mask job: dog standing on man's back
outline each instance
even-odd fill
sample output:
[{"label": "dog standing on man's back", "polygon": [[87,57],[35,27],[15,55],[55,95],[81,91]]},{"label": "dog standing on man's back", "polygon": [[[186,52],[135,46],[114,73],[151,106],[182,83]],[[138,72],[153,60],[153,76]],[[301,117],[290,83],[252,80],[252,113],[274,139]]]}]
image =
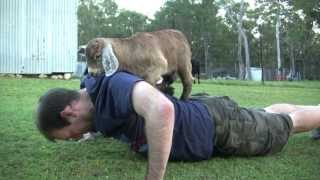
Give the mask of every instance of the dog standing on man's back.
[{"label": "dog standing on man's back", "polygon": [[[154,86],[155,86],[163,81],[163,77],[169,76],[173,77],[177,73],[179,76],[183,85],[183,91],[180,99],[187,99],[191,92],[193,76],[192,78],[191,52],[189,44],[185,36],[180,31],[174,30],[159,30],[161,31],[149,32],[144,32],[138,33],[131,37],[125,38],[96,38],[88,42],[86,49],[86,55],[89,74],[96,75],[104,72],[106,75],[110,75],[118,70],[126,70],[141,77]],[[162,82],[164,83],[171,83],[169,82]]]}]

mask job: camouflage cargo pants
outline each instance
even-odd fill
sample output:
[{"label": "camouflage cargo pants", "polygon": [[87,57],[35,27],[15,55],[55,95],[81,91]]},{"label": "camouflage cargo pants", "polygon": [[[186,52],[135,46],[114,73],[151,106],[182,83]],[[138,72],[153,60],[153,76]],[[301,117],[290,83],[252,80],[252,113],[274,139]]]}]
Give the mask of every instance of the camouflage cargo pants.
[{"label": "camouflage cargo pants", "polygon": [[218,97],[203,96],[197,98],[206,104],[215,124],[215,154],[220,155],[229,155],[250,156],[272,154],[281,151],[287,142],[293,126],[291,118],[286,114],[280,114],[268,113],[263,110],[254,109],[250,109],[239,107],[237,103],[226,96]]}]

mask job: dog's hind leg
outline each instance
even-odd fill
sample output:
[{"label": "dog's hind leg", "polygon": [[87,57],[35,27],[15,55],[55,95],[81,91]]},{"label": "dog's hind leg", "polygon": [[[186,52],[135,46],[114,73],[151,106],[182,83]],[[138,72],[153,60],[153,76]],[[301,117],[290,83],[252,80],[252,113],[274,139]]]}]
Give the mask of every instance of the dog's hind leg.
[{"label": "dog's hind leg", "polygon": [[188,99],[192,89],[192,83],[193,81],[191,72],[185,71],[179,71],[178,73],[180,78],[183,85],[183,91],[181,96],[180,97],[181,100],[185,100]]},{"label": "dog's hind leg", "polygon": [[185,54],[179,57],[178,72],[178,74],[180,78],[183,85],[183,90],[182,94],[180,98],[181,100],[185,100],[188,99],[192,89],[193,78],[192,74],[192,70],[191,57],[190,53],[185,53]]}]

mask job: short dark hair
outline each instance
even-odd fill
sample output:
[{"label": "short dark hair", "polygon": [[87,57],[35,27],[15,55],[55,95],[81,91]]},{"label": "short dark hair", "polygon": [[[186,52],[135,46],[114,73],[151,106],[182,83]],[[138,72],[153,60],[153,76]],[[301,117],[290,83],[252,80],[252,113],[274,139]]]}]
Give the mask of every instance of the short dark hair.
[{"label": "short dark hair", "polygon": [[60,112],[63,111],[66,106],[71,104],[71,102],[75,100],[79,100],[80,96],[79,92],[75,90],[71,90],[63,88],[56,88],[49,90],[42,96],[39,99],[38,105],[36,113],[36,124],[38,129],[48,140],[53,141],[54,141],[54,137],[50,136],[50,131],[54,129],[59,129],[69,125],[70,123],[65,119],[60,116]]}]

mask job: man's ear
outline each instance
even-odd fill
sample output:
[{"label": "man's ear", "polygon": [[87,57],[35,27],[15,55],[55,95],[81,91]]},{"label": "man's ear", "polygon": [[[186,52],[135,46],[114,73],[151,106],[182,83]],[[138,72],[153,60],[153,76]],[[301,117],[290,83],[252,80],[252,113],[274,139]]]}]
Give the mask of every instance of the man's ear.
[{"label": "man's ear", "polygon": [[65,119],[68,119],[68,117],[74,117],[75,115],[75,114],[72,110],[71,106],[69,105],[67,105],[64,109],[64,110],[60,112],[60,116]]}]

